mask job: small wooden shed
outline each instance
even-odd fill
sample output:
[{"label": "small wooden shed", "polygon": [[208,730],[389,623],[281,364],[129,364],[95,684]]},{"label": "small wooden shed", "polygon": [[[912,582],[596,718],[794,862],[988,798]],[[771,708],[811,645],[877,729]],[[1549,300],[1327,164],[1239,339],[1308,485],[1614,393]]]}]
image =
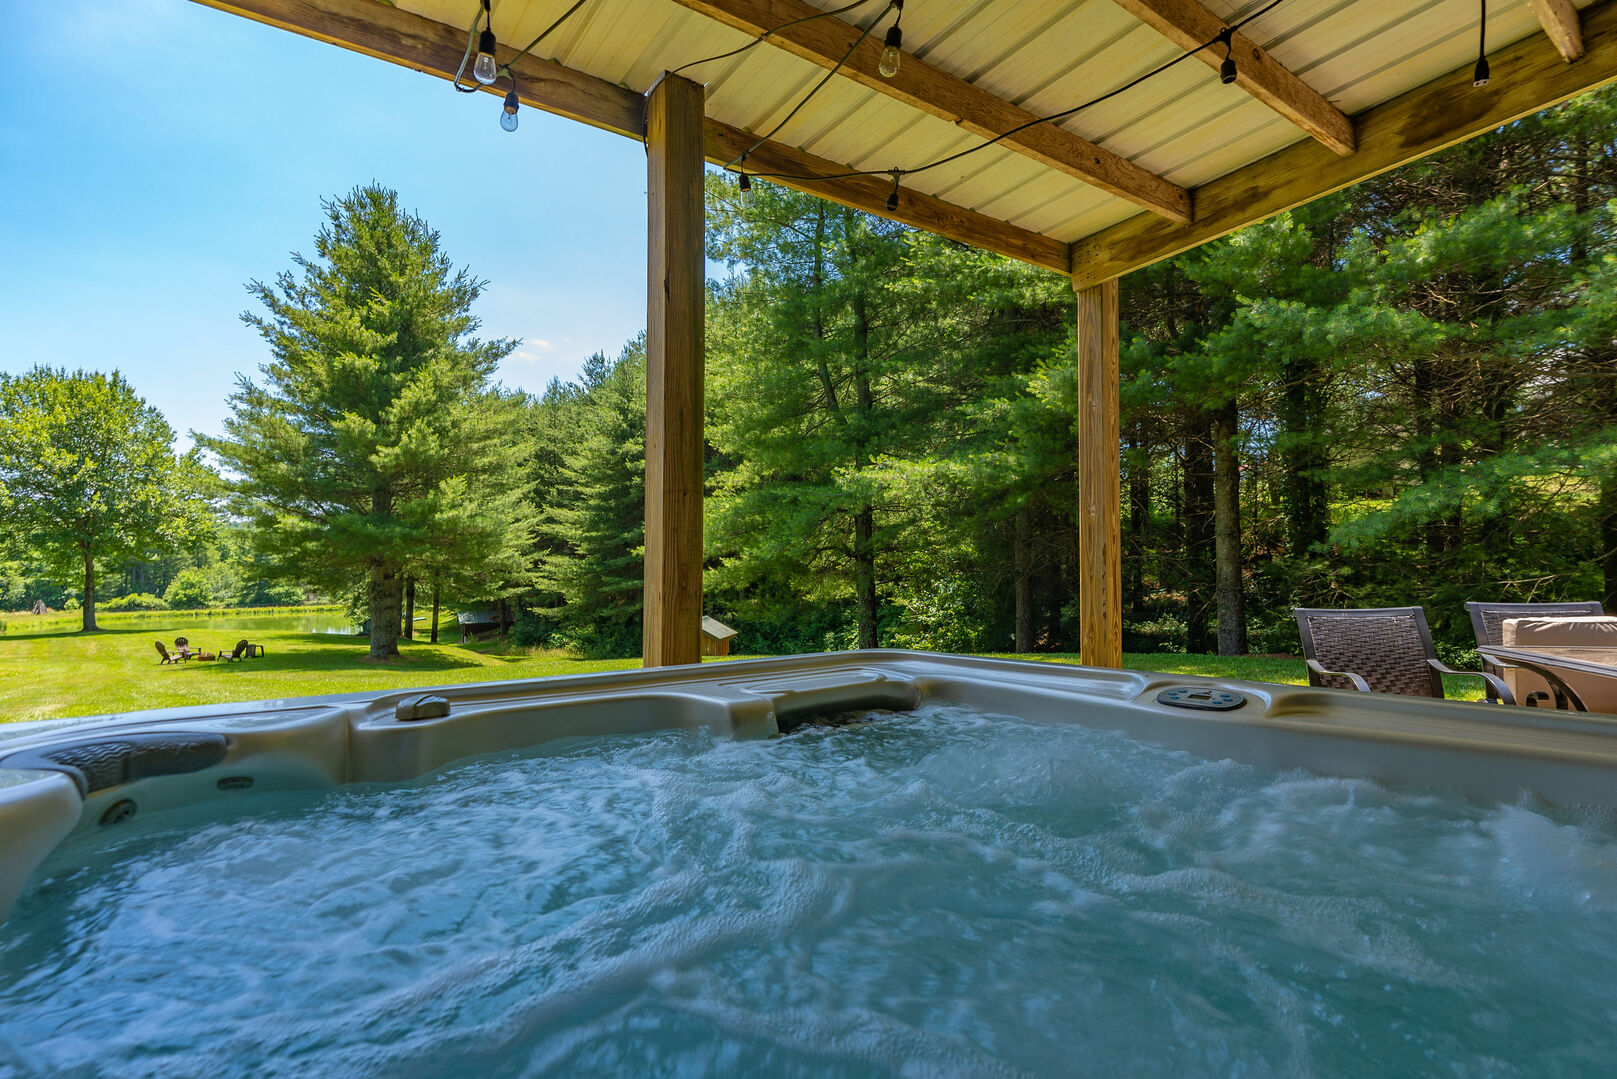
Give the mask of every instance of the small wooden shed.
[{"label": "small wooden shed", "polygon": [[737,635],[737,631],[726,626],[710,616],[702,616],[702,642],[701,652],[702,656],[726,656],[730,654],[731,640]]},{"label": "small wooden shed", "polygon": [[466,643],[478,634],[501,629],[501,623],[497,612],[492,610],[475,610],[457,613],[456,617],[461,633],[461,643]]}]

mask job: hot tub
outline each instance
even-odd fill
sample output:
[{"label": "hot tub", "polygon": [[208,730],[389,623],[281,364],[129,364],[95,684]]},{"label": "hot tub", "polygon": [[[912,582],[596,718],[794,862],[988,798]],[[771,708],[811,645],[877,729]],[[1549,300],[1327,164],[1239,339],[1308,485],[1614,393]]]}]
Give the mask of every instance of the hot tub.
[{"label": "hot tub", "polygon": [[[910,652],[868,651],[588,676],[178,709],[0,726],[0,913],[19,908],[0,944],[0,1076],[85,1066],[58,1028],[91,1029],[113,1007],[107,986],[54,995],[48,981],[76,970],[47,937],[127,917],[126,950],[206,937],[207,899],[181,901],[183,925],[165,921],[165,889],[193,875],[166,852],[189,841],[205,851],[199,875],[270,893],[311,857],[240,846],[291,811],[348,817],[374,802],[386,815],[479,813],[484,783],[513,805],[551,801],[540,817],[462,837],[481,852],[434,870],[436,837],[361,869],[341,902],[305,881],[288,914],[264,919],[292,953],[326,947],[298,936],[297,905],[325,906],[326,935],[366,938],[346,967],[378,966],[374,985],[326,955],[311,960],[365,1002],[358,1018],[316,1019],[283,1001],[241,1007],[286,1018],[288,1033],[217,1019],[192,1052],[169,1026],[129,1034],[116,1074],[178,1074],[226,1051],[255,1073],[655,1072],[1057,1074],[1066,1037],[1104,1071],[1125,1066],[1109,1039],[1135,1011],[1162,1008],[1133,1066],[1174,1073],[1329,1071],[1371,1020],[1340,1016],[1332,985],[1386,985],[1366,1013],[1412,1024],[1356,1059],[1421,1070],[1463,1050],[1459,1072],[1511,1061],[1521,1030],[1557,1021],[1482,1007],[1510,984],[1479,988],[1458,956],[1515,926],[1528,953],[1540,928],[1617,909],[1616,844],[1598,807],[1617,802],[1615,721],[1545,711]],[[1617,939],[1580,939],[1591,982],[1548,969],[1541,979],[1577,984],[1577,1004],[1543,1007],[1571,1026],[1538,1070],[1576,1070],[1616,1051],[1606,1017],[1579,1014],[1607,993]],[[275,948],[234,969],[180,945],[173,959],[136,955],[123,978],[134,984],[195,962],[194,986],[227,981],[274,981]],[[456,956],[422,955],[446,914],[421,898],[455,886],[471,862],[502,865],[488,889],[454,910]],[[1447,913],[1424,908],[1398,924],[1398,903],[1430,906],[1480,873],[1502,896],[1467,909],[1423,955],[1417,927]],[[1284,854],[1286,881],[1354,870],[1333,896],[1301,898],[1240,868],[1270,847]],[[788,763],[764,740],[826,716],[861,713],[867,727],[799,743]],[[1414,882],[1415,899],[1360,895],[1379,865]],[[103,894],[91,878],[119,873],[123,835],[144,876]],[[1415,815],[1412,840],[1376,832],[1388,807]],[[1208,907],[1231,907],[1236,944],[1198,922]],[[412,1009],[434,1015],[431,1046],[410,1045]],[[1421,1032],[1424,993],[1455,1015]],[[1297,833],[1350,836],[1340,857]],[[901,968],[884,956],[893,940],[919,942]],[[1134,956],[1111,955],[1116,941],[1149,931]],[[33,936],[9,954],[25,970],[6,970],[8,932]],[[342,876],[345,855],[334,851],[319,873]],[[365,930],[366,912],[385,908],[393,922]],[[995,722],[1016,756],[996,760]],[[605,834],[576,830],[593,818],[614,822]],[[466,957],[467,941],[491,940],[489,954]],[[1075,1015],[1107,1018],[1092,1030],[1074,1026]],[[1249,1045],[1207,1031],[1249,1031]],[[1055,968],[1020,966],[1035,952]],[[1370,816],[1337,823],[1345,806]]]}]

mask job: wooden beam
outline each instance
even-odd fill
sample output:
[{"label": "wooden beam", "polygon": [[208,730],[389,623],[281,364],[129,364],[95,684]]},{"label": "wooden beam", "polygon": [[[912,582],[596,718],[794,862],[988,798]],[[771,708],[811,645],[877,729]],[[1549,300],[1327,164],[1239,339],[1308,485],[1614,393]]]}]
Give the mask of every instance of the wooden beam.
[{"label": "wooden beam", "polygon": [[[895,77],[881,77],[878,67],[883,47],[881,32],[873,33],[848,56],[861,31],[833,16],[786,28],[768,38],[769,43],[827,69],[836,67],[847,79],[985,138],[993,138],[1037,119],[1036,115],[905,52]],[[1002,139],[1001,146],[1177,222],[1191,220],[1191,205],[1188,191],[1126,159],[1053,124],[1039,124]],[[754,36],[792,21],[821,13],[801,0],[673,0],[683,6]]]},{"label": "wooden beam", "polygon": [[1582,56],[1584,51],[1578,11],[1572,0],[1528,0],[1528,4],[1538,19],[1544,31],[1564,60],[1570,63]]},{"label": "wooden beam", "polygon": [[703,87],[677,76],[664,75],[647,96],[648,226],[648,270],[643,663],[648,667],[701,662],[704,459],[704,311],[705,291]]},{"label": "wooden beam", "polygon": [[[195,0],[204,5],[391,62],[443,79],[452,79],[466,49],[467,28],[453,27],[401,10],[379,0]],[[530,55],[515,67],[520,100],[527,105],[640,140],[644,134],[644,100],[642,95],[597,78]],[[517,50],[501,46],[497,55],[502,64],[509,62]],[[502,97],[510,87],[502,78],[495,88],[482,88]],[[468,64],[464,82],[473,85]]]},{"label": "wooden beam", "polygon": [[[197,0],[197,2],[445,79],[451,79],[465,48],[466,32],[373,0]],[[1067,244],[917,192],[904,190],[898,212],[888,213],[884,206],[892,184],[881,177],[863,177],[845,180],[781,182],[850,206],[1065,274],[1070,268]],[[516,67],[520,100],[528,105],[640,140],[644,138],[646,101],[643,95],[549,61],[526,57]],[[755,171],[823,175],[850,171],[847,166],[774,143],[766,143],[748,158]],[[718,164],[727,163],[757,140],[738,129],[709,119],[706,134],[706,158]],[[489,92],[503,96],[507,85],[503,79]],[[501,45],[502,63],[515,54]]]},{"label": "wooden beam", "polygon": [[[1070,270],[1067,244],[907,188],[901,188],[898,208],[890,213],[885,206],[893,187],[890,177],[864,176],[837,180],[779,179],[775,181],[864,211],[1065,274]],[[793,176],[828,175],[850,171],[848,167],[777,143],[765,143],[748,156],[747,171],[756,174],[778,173]],[[707,123],[706,153],[708,160],[719,165],[731,161],[757,141],[756,136],[710,119]]]},{"label": "wooden beam", "polygon": [[1077,289],[1077,381],[1079,393],[1079,639],[1081,663],[1092,666],[1120,667],[1122,654],[1122,592],[1121,555],[1118,282],[1113,280]]},{"label": "wooden beam", "polygon": [[1472,63],[1354,117],[1359,151],[1344,159],[1313,143],[1303,141],[1195,189],[1197,221],[1181,227],[1142,214],[1072,244],[1074,281],[1080,286],[1102,282],[1176,254],[1250,224],[1559,103],[1576,94],[1617,80],[1617,0],[1607,0],[1583,10],[1584,58],[1568,66],[1546,38],[1535,34],[1490,56],[1492,80],[1485,88],[1472,87]]},{"label": "wooden beam", "polygon": [[[1237,31],[1232,36],[1230,56],[1236,61],[1237,85],[1338,154],[1351,154],[1355,149],[1353,126],[1344,114],[1245,35]],[[1195,49],[1218,36],[1228,24],[1195,0],[1114,0],[1118,5],[1174,42],[1183,50]],[[1217,71],[1225,60],[1222,47],[1200,49],[1196,57]]]}]

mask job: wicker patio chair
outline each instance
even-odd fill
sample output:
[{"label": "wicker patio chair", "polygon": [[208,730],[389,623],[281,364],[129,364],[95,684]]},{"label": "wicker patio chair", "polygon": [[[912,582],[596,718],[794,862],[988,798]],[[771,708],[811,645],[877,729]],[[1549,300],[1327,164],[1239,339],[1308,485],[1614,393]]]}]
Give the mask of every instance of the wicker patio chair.
[{"label": "wicker patio chair", "polygon": [[1482,677],[1497,699],[1514,705],[1514,697],[1502,679],[1486,672],[1457,671],[1438,660],[1423,610],[1419,607],[1360,609],[1295,609],[1311,686],[1443,698],[1442,673]]},{"label": "wicker patio chair", "polygon": [[[1503,644],[1502,624],[1506,619],[1522,617],[1539,617],[1604,615],[1603,607],[1600,601],[1549,603],[1498,603],[1474,601],[1464,604],[1472,622],[1476,642],[1479,647],[1487,645],[1498,646]],[[1484,658],[1483,671],[1497,676],[1504,674],[1502,669]],[[1487,694],[1487,700],[1493,701],[1496,695],[1490,685]]]}]

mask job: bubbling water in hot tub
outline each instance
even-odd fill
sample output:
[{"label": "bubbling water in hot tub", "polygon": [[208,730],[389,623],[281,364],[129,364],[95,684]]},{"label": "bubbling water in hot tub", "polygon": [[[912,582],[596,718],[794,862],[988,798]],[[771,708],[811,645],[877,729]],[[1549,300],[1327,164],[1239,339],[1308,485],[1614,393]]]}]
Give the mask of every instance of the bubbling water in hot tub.
[{"label": "bubbling water in hot tub", "polygon": [[1213,761],[1074,726],[1048,726],[931,705],[884,722],[811,730],[770,742],[732,742],[686,731],[592,739],[456,764],[409,784],[244,798],[239,816],[159,813],[59,849],[0,931],[0,1074],[216,1075],[220,1074],[405,1075],[645,1074],[900,1075],[1588,1073],[1617,1057],[1617,844],[1609,822]]}]

